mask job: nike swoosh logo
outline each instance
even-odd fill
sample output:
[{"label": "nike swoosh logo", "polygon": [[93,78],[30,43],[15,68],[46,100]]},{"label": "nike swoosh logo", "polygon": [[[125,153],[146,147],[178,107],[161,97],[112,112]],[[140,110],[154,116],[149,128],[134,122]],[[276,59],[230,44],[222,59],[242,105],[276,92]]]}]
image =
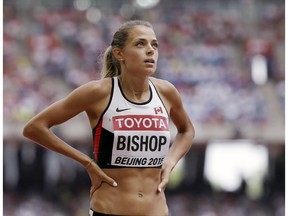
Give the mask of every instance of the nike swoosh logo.
[{"label": "nike swoosh logo", "polygon": [[116,112],[121,112],[126,111],[132,109],[130,108],[119,109],[119,107],[118,107],[117,106]]}]

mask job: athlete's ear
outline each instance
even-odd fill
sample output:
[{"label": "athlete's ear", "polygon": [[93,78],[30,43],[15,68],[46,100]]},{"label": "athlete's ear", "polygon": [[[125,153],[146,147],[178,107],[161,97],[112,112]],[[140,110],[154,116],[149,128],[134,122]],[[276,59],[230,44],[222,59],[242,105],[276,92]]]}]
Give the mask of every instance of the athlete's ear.
[{"label": "athlete's ear", "polygon": [[124,61],[123,53],[122,52],[120,48],[113,48],[112,51],[113,54],[116,59],[120,62]]}]

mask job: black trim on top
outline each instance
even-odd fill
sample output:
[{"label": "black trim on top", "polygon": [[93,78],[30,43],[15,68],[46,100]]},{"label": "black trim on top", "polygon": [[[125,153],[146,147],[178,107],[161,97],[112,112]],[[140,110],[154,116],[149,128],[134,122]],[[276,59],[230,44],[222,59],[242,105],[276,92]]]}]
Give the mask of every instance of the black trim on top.
[{"label": "black trim on top", "polygon": [[162,103],[162,104],[164,107],[166,111],[166,113],[169,117],[169,112],[168,112],[166,107],[157,89],[153,82],[149,79],[153,86],[159,98]]},{"label": "black trim on top", "polygon": [[128,99],[125,95],[122,89],[121,84],[119,78],[118,79],[118,85],[121,93],[124,98],[129,102],[136,105],[144,105],[150,103],[152,99],[153,95],[152,90],[150,84],[149,85],[150,96],[148,100],[145,102],[140,103],[134,102]]}]

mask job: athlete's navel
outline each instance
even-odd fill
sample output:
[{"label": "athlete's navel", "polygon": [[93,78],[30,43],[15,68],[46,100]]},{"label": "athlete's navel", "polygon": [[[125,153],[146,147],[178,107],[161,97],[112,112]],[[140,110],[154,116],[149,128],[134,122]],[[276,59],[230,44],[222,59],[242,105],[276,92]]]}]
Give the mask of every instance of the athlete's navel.
[{"label": "athlete's navel", "polygon": [[138,197],[142,198],[144,195],[142,192],[138,192]]}]

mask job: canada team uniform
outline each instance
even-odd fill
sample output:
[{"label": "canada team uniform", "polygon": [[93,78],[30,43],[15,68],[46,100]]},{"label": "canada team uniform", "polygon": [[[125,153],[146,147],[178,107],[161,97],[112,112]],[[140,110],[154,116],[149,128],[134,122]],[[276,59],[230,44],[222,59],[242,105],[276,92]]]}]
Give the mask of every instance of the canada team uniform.
[{"label": "canada team uniform", "polygon": [[94,156],[99,167],[104,168],[137,167],[161,167],[164,159],[169,149],[170,141],[169,120],[167,111],[153,83],[149,79],[149,84],[150,96],[149,100],[143,103],[136,103],[128,100],[123,93],[120,84],[118,77],[112,77],[112,85],[111,96],[107,107],[104,111],[97,125],[93,130],[94,150]]}]

